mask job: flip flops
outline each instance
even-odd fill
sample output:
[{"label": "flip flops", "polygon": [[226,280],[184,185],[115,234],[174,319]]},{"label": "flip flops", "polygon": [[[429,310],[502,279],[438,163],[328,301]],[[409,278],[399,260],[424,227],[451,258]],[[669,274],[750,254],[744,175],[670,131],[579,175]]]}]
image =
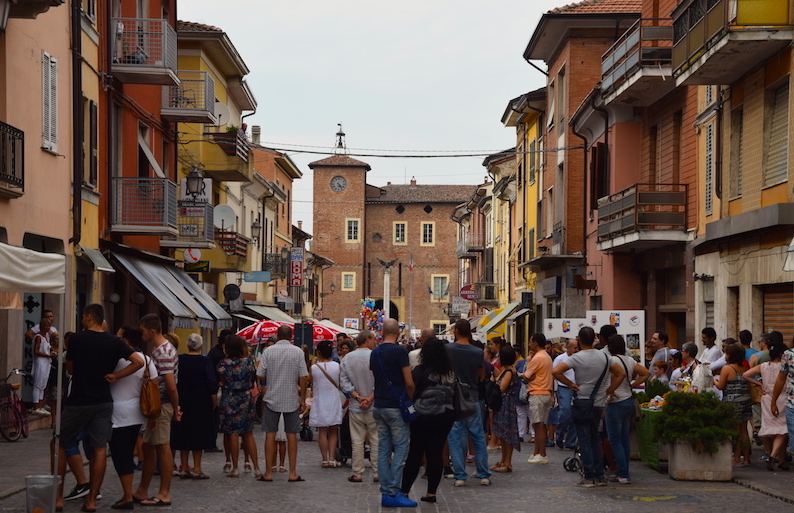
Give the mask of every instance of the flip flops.
[{"label": "flip flops", "polygon": [[352,475],[348,477],[348,481],[350,482],[357,483],[362,483],[363,481],[363,479],[354,475]]},{"label": "flip flops", "polygon": [[155,496],[148,499],[140,501],[140,505],[147,507],[161,507],[170,506],[173,504],[169,501],[167,502]]},{"label": "flip flops", "polygon": [[301,476],[299,475],[297,478],[293,479],[288,479],[288,482],[303,482],[306,480]]}]

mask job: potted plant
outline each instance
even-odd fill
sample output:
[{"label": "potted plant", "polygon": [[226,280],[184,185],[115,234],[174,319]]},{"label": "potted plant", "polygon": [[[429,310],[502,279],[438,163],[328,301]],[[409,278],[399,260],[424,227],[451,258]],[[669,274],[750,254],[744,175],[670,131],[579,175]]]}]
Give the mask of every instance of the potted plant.
[{"label": "potted plant", "polygon": [[238,154],[238,127],[234,125],[227,125],[225,132],[216,132],[206,133],[205,136],[211,137],[219,147],[223,150],[226,155],[235,156]]},{"label": "potted plant", "polygon": [[737,412],[733,406],[722,402],[712,393],[699,394],[683,392],[669,392],[661,411],[655,420],[655,431],[660,442],[669,444],[669,454],[668,471],[671,478],[685,480],[728,481],[732,479],[732,451],[731,440],[736,434],[735,427],[738,423]]}]

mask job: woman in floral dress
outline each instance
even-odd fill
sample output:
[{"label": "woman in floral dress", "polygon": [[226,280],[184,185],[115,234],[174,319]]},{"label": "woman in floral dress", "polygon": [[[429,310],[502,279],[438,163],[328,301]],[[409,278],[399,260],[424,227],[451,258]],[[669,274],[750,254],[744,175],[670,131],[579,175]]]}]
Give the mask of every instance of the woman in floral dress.
[{"label": "woman in floral dress", "polygon": [[254,408],[252,392],[256,371],[253,359],[249,356],[245,340],[237,335],[229,335],[226,340],[225,347],[226,357],[219,362],[216,371],[222,393],[219,406],[220,420],[219,431],[224,434],[224,445],[227,452],[232,456],[232,468],[226,477],[239,477],[238,463],[239,459],[239,436],[242,434],[244,449],[250,456],[253,464],[256,479],[262,479],[262,474],[258,467],[257,449],[252,431],[254,423]]},{"label": "woman in floral dress", "polygon": [[514,450],[520,451],[520,439],[518,433],[518,426],[516,406],[521,381],[516,375],[515,367],[516,353],[512,346],[506,345],[499,350],[499,355],[502,371],[497,380],[503,395],[503,401],[501,409],[493,415],[493,435],[501,440],[501,460],[490,468],[497,472],[512,472],[512,455]]}]

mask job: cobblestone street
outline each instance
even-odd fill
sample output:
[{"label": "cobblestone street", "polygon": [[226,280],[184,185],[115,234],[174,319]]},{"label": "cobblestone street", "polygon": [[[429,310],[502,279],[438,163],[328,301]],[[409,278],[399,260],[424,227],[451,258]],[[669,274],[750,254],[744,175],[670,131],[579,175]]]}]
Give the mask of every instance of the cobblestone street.
[{"label": "cobblestone street", "polygon": [[[541,511],[545,513],[580,511],[613,513],[642,511],[688,513],[724,512],[727,504],[752,505],[754,509],[775,512],[788,510],[792,506],[782,500],[733,483],[676,482],[638,462],[632,464],[633,485],[627,486],[611,485],[605,488],[579,489],[573,486],[576,475],[563,469],[561,461],[572,453],[549,449],[550,465],[530,465],[525,463],[532,446],[524,444],[522,453],[515,453],[513,473],[493,475],[493,486],[483,487],[473,478],[462,488],[455,488],[451,479],[442,480],[437,504],[420,503],[418,510],[427,512],[472,513],[497,510],[503,512]],[[352,473],[348,465],[335,469],[321,469],[317,445],[313,442],[299,442],[299,472],[307,482],[288,484],[286,474],[275,474],[273,483],[256,482],[251,474],[241,474],[239,479],[225,478],[222,472],[223,453],[206,454],[203,467],[212,478],[207,481],[174,479],[172,489],[173,505],[170,510],[197,511],[350,513],[381,511],[378,484],[371,483],[366,472],[364,484],[349,483],[346,478]],[[16,444],[0,443],[0,457],[5,475],[0,482],[4,490],[24,485],[24,475],[46,471],[46,443],[49,437],[43,430]],[[110,506],[120,495],[120,486],[109,460],[98,511],[111,511]],[[758,481],[774,484],[778,492],[789,486],[793,477],[783,473],[766,473],[758,463],[752,474]],[[24,512],[25,492],[20,491],[0,500],[0,512]],[[424,493],[425,480],[418,480],[410,496],[416,500]],[[64,512],[79,512],[82,501],[66,503]],[[67,478],[67,489],[75,484],[70,474]],[[261,457],[262,436],[256,433]]]}]

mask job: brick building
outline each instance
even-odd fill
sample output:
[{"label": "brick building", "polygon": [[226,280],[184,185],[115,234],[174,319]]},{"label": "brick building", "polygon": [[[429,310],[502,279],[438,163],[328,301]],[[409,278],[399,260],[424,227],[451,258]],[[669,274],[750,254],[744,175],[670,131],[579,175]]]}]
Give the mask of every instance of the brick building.
[{"label": "brick building", "polygon": [[459,288],[456,257],[457,225],[451,219],[454,207],[471,197],[476,186],[454,185],[419,185],[413,178],[409,185],[388,185],[379,187],[366,183],[366,173],[371,169],[369,165],[345,155],[339,154],[308,164],[314,173],[314,237],[313,250],[334,262],[333,266],[324,272],[322,298],[323,316],[341,325],[345,318],[358,318],[361,300],[367,296],[375,299],[377,308],[383,307],[384,289],[384,267],[379,260],[386,262],[396,261],[391,266],[389,293],[391,316],[404,323],[419,328],[435,326],[439,331],[447,328],[449,321],[449,303]]}]

